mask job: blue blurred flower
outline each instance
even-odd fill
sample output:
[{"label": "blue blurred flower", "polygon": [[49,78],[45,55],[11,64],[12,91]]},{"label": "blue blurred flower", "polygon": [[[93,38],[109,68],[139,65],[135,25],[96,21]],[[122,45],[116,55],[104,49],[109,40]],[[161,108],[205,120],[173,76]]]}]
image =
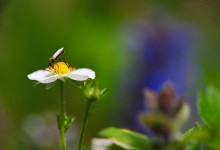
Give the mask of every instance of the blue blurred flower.
[{"label": "blue blurred flower", "polygon": [[130,78],[135,80],[131,83],[130,81],[130,86],[129,90],[125,91],[126,95],[126,101],[129,101],[130,103],[128,108],[129,112],[125,117],[127,120],[126,124],[132,129],[140,131],[143,131],[140,126],[137,118],[135,118],[138,112],[145,110],[143,102],[143,95],[142,90],[145,88],[149,88],[158,93],[165,82],[170,81],[174,86],[177,95],[182,95],[185,90],[195,83],[194,79],[195,73],[195,64],[193,61],[193,56],[195,52],[196,46],[198,43],[196,34],[198,33],[195,27],[188,23],[178,20],[174,19],[171,15],[166,12],[159,12],[161,11],[154,13],[146,20],[139,21],[134,23],[131,27],[129,26],[128,32],[132,33],[131,37],[127,37],[128,33],[126,33],[126,38],[128,45],[128,49],[133,49],[132,53],[138,57],[133,62],[132,72],[134,72]]},{"label": "blue blurred flower", "polygon": [[144,87],[148,87],[154,90],[158,91],[164,82],[168,80],[172,81],[176,85],[178,85],[176,89],[178,93],[182,93],[186,87],[187,82],[189,82],[187,77],[190,66],[190,61],[192,61],[190,57],[192,50],[191,44],[192,40],[192,32],[189,27],[185,26],[181,24],[176,24],[171,22],[169,25],[162,25],[154,27],[151,31],[145,33],[145,37],[143,39],[140,43],[142,45],[140,53],[143,58],[144,62],[147,66],[147,71],[142,73],[145,73],[145,78],[140,86]]}]

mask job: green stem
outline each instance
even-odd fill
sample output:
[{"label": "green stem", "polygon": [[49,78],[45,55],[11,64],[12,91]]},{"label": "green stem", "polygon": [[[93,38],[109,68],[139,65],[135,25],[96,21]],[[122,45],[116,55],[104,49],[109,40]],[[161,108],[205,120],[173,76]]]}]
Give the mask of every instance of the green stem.
[{"label": "green stem", "polygon": [[60,118],[61,120],[59,132],[60,134],[60,142],[61,150],[66,150],[66,142],[65,131],[64,124],[65,118],[65,114],[64,99],[64,86],[63,81],[60,81],[60,101],[61,99],[60,104],[61,102],[60,107]]},{"label": "green stem", "polygon": [[81,129],[79,142],[78,146],[78,150],[81,150],[81,148],[83,140],[85,133],[86,128],[88,123],[89,115],[90,110],[92,102],[91,100],[88,100],[86,101],[85,112],[83,120]]}]

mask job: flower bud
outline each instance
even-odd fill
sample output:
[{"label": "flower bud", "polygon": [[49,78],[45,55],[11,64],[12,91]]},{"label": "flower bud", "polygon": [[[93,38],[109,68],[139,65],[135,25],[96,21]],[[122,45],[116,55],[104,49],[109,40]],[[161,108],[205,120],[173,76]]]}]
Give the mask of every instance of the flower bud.
[{"label": "flower bud", "polygon": [[87,99],[91,101],[98,101],[101,97],[102,93],[103,94],[106,89],[100,90],[98,86],[97,82],[94,83],[86,84],[84,88],[84,93]]}]

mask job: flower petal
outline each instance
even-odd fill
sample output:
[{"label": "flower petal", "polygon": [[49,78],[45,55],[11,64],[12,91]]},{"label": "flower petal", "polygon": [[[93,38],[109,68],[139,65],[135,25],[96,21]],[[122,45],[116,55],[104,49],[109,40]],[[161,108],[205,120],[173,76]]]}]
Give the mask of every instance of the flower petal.
[{"label": "flower petal", "polygon": [[40,79],[46,76],[50,76],[51,74],[51,73],[45,70],[40,70],[36,71],[32,73],[27,75],[30,80],[35,80]]},{"label": "flower petal", "polygon": [[54,82],[55,81],[59,78],[61,78],[57,75],[53,75],[53,76],[43,78],[42,80],[38,80],[38,82],[47,84],[48,83]]},{"label": "flower petal", "polygon": [[28,78],[31,80],[35,80],[41,83],[46,83],[44,84],[50,83],[55,81],[60,77],[56,75],[54,75],[51,73],[45,70],[39,70],[37,71],[36,71],[28,75]]},{"label": "flower petal", "polygon": [[93,79],[95,79],[95,72],[93,70],[85,68],[80,68],[82,69],[78,69],[71,72],[67,75],[68,77],[74,80],[81,81],[87,80],[88,78]]}]

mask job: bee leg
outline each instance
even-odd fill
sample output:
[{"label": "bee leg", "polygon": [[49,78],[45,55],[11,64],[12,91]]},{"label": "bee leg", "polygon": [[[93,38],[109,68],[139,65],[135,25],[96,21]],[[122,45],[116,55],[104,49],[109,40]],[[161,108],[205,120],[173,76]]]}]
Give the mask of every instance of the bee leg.
[{"label": "bee leg", "polygon": [[[59,73],[59,69],[59,65],[55,63],[54,65],[57,65],[58,69],[58,70],[55,70],[54,68],[54,70],[56,74]],[[58,72],[57,73],[57,71],[58,71]]]}]

